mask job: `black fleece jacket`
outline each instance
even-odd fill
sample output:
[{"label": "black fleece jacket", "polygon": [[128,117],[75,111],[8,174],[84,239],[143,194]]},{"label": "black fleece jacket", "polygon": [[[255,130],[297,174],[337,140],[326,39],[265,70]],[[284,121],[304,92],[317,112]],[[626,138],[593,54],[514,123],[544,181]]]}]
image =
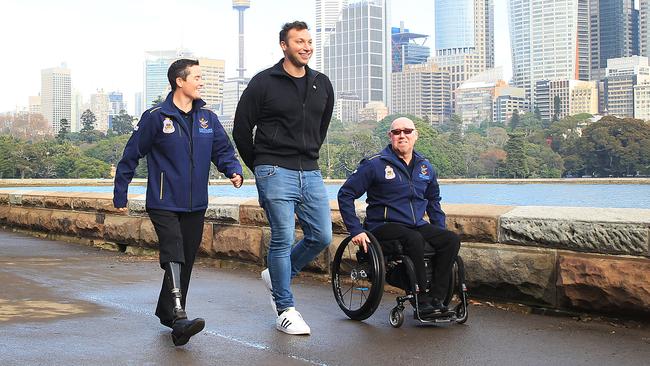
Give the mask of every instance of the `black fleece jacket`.
[{"label": "black fleece jacket", "polygon": [[[291,77],[284,71],[281,59],[276,65],[259,73],[253,77],[244,91],[238,104],[234,120],[233,137],[240,155],[247,166],[253,171],[255,165],[275,165],[294,170],[318,170],[319,150],[325,138],[332,114],[334,103],[334,92],[330,81],[327,76],[306,66],[307,84],[307,92],[304,101]],[[253,128],[257,128],[253,139]]]}]

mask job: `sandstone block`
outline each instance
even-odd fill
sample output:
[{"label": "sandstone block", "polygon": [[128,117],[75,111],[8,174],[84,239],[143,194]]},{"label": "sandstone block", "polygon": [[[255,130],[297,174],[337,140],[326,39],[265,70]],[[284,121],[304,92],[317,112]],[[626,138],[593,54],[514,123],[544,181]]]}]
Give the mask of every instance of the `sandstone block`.
[{"label": "sandstone block", "polygon": [[209,222],[205,222],[204,224],[202,238],[201,243],[199,248],[199,252],[205,254],[209,255],[210,253],[209,251],[212,246],[213,238],[213,224]]},{"label": "sandstone block", "polygon": [[104,226],[103,221],[98,219],[98,215],[94,213],[90,213],[80,212],[77,216],[75,223],[76,229],[74,229],[77,234],[81,236],[92,237],[103,237]]},{"label": "sandstone block", "polygon": [[240,204],[251,200],[247,198],[221,197],[214,197],[209,199],[209,203],[206,212],[206,220],[208,220],[223,223],[239,223],[240,217]]},{"label": "sandstone block", "polygon": [[640,209],[546,207],[527,206],[529,207],[519,207],[501,216],[500,241],[506,243],[567,249],[584,252],[641,255],[648,255],[648,228],[650,224],[650,209]]},{"label": "sandstone block", "polygon": [[447,228],[455,232],[461,236],[461,240],[467,241],[490,242],[498,242],[499,222],[499,217],[515,208],[511,206],[485,205],[469,204],[444,204],[442,207],[447,216],[446,220]]},{"label": "sandstone block", "polygon": [[140,236],[140,230],[142,219],[135,217],[110,215],[106,215],[104,221],[104,239],[110,241],[122,244],[135,244],[139,242]]},{"label": "sandstone block", "polygon": [[213,231],[213,238],[211,247],[205,249],[211,256],[232,258],[257,263],[262,263],[261,255],[262,251],[262,228],[252,227],[214,224],[212,229]]},{"label": "sandstone block", "polygon": [[140,243],[152,247],[158,247],[158,238],[153,225],[149,218],[143,218],[141,222],[140,231]]},{"label": "sandstone block", "polygon": [[266,218],[265,214],[262,208],[260,207],[257,199],[253,199],[242,202],[240,205],[239,210],[240,215],[239,220],[241,225],[256,226],[268,226],[268,222]]},{"label": "sandstone block", "polygon": [[51,222],[50,226],[52,232],[70,235],[77,235],[77,227],[75,223],[78,217],[78,213],[71,211],[64,211],[56,210],[52,212],[50,218]]},{"label": "sandstone block", "polygon": [[556,304],[555,281],[555,251],[548,249],[517,247],[506,245],[474,243],[464,243],[461,248],[460,255],[464,261],[466,269],[466,279],[470,295],[501,299],[525,303],[552,306]]},{"label": "sandstone block", "polygon": [[561,306],[575,308],[582,310],[610,313],[621,316],[630,316],[635,314],[650,315],[650,259],[635,257],[619,257],[600,255],[561,253],[558,260],[558,272],[557,284]]}]

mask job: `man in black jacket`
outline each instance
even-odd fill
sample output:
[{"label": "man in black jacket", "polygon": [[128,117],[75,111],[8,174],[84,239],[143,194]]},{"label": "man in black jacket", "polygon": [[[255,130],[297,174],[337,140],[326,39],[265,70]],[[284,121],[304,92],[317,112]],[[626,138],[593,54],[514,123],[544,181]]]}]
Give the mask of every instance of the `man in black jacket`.
[{"label": "man in black jacket", "polygon": [[[271,304],[277,314],[276,329],[289,334],[310,334],[310,328],[295,309],[293,295],[290,288],[291,279],[306,265],[317,257],[320,252],[329,245],[332,237],[331,218],[327,193],[318,165],[319,151],[327,132],[334,104],[333,88],[327,76],[309,68],[307,64],[313,52],[312,41],[306,22],[297,21],[284,25],[280,33],[280,45],[285,56],[277,64],[253,77],[241,97],[235,114],[233,136],[238,150],[245,164],[254,172],[261,206],[265,212],[271,228],[271,237],[267,260],[268,268],[262,272],[262,278],[271,293]],[[293,247],[295,224],[294,213],[298,218],[305,237]]]}]

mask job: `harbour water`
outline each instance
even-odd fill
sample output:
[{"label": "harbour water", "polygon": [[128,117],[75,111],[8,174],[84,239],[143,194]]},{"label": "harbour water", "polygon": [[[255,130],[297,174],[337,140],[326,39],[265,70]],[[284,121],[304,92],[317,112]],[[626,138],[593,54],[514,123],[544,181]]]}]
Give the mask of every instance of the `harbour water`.
[{"label": "harbour water", "polygon": [[[547,206],[641,208],[650,209],[650,185],[646,184],[537,184],[440,184],[442,203],[485,204],[523,206]],[[74,192],[96,192],[109,193],[113,191],[113,186],[49,186],[31,187],[5,187],[0,190],[32,190]],[[208,192],[212,196],[244,197],[257,198],[257,192],[254,185],[245,185],[238,190],[229,185],[211,185]],[[341,184],[328,184],[327,188],[330,199],[335,199],[339,188]],[[131,185],[128,193],[137,194],[143,194],[146,190],[145,186]]]}]

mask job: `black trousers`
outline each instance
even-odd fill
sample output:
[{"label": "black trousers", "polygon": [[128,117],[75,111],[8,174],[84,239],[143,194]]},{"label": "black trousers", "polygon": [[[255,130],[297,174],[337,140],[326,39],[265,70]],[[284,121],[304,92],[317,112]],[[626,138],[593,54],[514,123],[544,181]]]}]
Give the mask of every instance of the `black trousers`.
[{"label": "black trousers", "polygon": [[[181,264],[181,272],[180,276],[182,296],[182,306],[185,308],[191,274],[196,255],[202,239],[205,210],[193,212],[176,212],[153,209],[148,209],[147,211],[156,231],[159,243],[159,260],[161,267],[170,262],[177,262]],[[172,326],[174,303],[170,285],[163,276],[162,288],[159,295],[156,313],[162,324]]]},{"label": "black trousers", "polygon": [[429,224],[419,227],[409,227],[396,223],[387,223],[371,231],[378,241],[398,240],[402,243],[403,251],[413,262],[420,291],[426,288],[426,272],[424,262],[424,242],[428,242],[436,251],[433,261],[434,272],[430,292],[431,297],[444,301],[448,288],[452,266],[460,248],[460,238],[453,232]]}]

